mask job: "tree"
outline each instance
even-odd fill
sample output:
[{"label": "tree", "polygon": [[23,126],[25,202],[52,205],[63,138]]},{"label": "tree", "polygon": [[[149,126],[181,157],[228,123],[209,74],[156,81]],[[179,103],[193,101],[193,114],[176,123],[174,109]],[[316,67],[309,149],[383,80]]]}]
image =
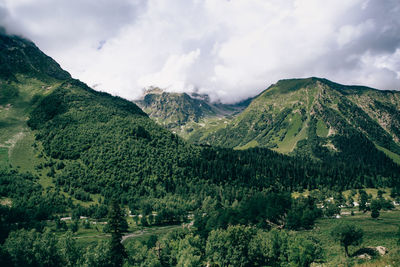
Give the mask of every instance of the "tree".
[{"label": "tree", "polygon": [[67,231],[68,229],[66,222],[60,219],[60,217],[56,217],[55,221],[56,223],[56,229],[58,230],[62,230]]},{"label": "tree", "polygon": [[288,245],[288,259],[290,266],[296,266],[307,267],[311,265],[311,263],[318,259],[322,259],[322,248],[318,240],[310,236],[306,238],[299,236],[294,236],[289,240]]},{"label": "tree", "polygon": [[112,200],[111,203],[108,216],[108,228],[111,234],[110,247],[110,254],[112,266],[122,266],[124,258],[127,256],[125,249],[121,242],[123,233],[127,231],[128,227],[125,217],[125,215],[121,209],[117,200]]},{"label": "tree", "polygon": [[4,248],[8,254],[14,266],[61,266],[61,260],[58,249],[56,236],[47,229],[42,235],[34,230],[29,231],[22,229],[11,233],[4,244]]},{"label": "tree", "polygon": [[370,207],[371,211],[371,217],[374,218],[378,218],[380,214],[380,212],[379,212],[381,209],[381,204],[379,200],[375,199],[376,200],[372,200],[371,203]]},{"label": "tree", "polygon": [[201,238],[198,236],[193,236],[193,234],[190,234],[185,236],[185,238],[180,240],[179,242],[177,258],[177,266],[188,267],[193,266],[198,266],[202,265],[201,263],[201,259],[202,253],[201,248],[203,244]]},{"label": "tree", "polygon": [[33,266],[37,264],[35,256],[33,249],[33,245],[34,241],[38,238],[38,233],[34,230],[29,231],[22,229],[22,230],[11,232],[4,244],[4,249],[9,255],[12,262],[14,266]]},{"label": "tree", "polygon": [[110,250],[111,246],[110,245],[110,241],[106,240],[92,244],[88,246],[87,246],[85,250],[83,251],[84,253],[81,258],[79,263],[75,266],[106,267],[116,266],[114,261],[112,261],[110,256],[111,256]]},{"label": "tree", "polygon": [[346,255],[347,256],[349,256],[348,247],[351,245],[356,246],[361,244],[362,243],[363,235],[363,230],[360,228],[352,224],[344,223],[342,223],[335,226],[331,233],[331,235],[335,240],[340,242],[340,245],[344,247]]},{"label": "tree", "polygon": [[360,211],[364,211],[365,212],[367,208],[366,203],[367,205],[368,197],[367,193],[363,190],[360,189],[359,192],[359,209]]},{"label": "tree", "polygon": [[287,253],[288,235],[286,231],[278,231],[277,229],[273,229],[268,232],[262,231],[258,231],[257,235],[253,237],[249,244],[249,255],[251,262],[254,266],[285,266],[287,261]]},{"label": "tree", "polygon": [[333,217],[340,214],[341,209],[338,206],[331,202],[328,202],[327,204],[326,202],[323,212],[326,217]]},{"label": "tree", "polygon": [[70,230],[74,233],[78,231],[79,229],[79,220],[73,220],[70,226]]},{"label": "tree", "polygon": [[73,238],[72,233],[71,231],[68,231],[65,235],[58,240],[58,246],[60,255],[62,259],[62,266],[69,267],[77,266],[77,263],[80,257],[80,252],[76,244],[76,240]]},{"label": "tree", "polygon": [[235,226],[230,226],[225,230],[222,229],[212,230],[207,240],[206,247],[206,253],[208,261],[212,264],[216,264],[220,266],[246,266],[250,263],[249,254],[249,243],[256,233],[255,228],[239,225]]},{"label": "tree", "polygon": [[383,198],[383,194],[387,192],[384,191],[379,189],[377,193],[377,198],[382,199]]},{"label": "tree", "polygon": [[342,206],[346,204],[346,200],[343,195],[342,192],[338,192],[335,197],[335,204],[340,207],[341,206]]}]

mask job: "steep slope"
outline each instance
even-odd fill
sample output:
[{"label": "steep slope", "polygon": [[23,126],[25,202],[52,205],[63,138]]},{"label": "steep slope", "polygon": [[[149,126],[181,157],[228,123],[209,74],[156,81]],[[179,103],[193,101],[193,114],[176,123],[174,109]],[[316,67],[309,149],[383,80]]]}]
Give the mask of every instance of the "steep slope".
[{"label": "steep slope", "polygon": [[145,92],[143,99],[134,102],[154,120],[182,137],[187,138],[198,129],[204,127],[209,127],[218,126],[229,121],[232,115],[241,112],[250,102],[250,99],[233,105],[211,102],[208,95],[193,93],[192,94],[167,92],[158,88],[151,88]]},{"label": "steep slope", "polygon": [[0,78],[6,80],[11,80],[16,81],[17,80],[16,74],[32,76],[38,79],[46,80],[50,77],[55,79],[64,80],[70,78],[70,74],[59,67],[59,64],[39,50],[34,43],[21,37],[15,36],[10,36],[0,33]]},{"label": "steep slope", "polygon": [[392,91],[381,91],[370,88],[358,86],[344,86],[324,79],[314,78],[302,79],[282,80],[270,87],[261,94],[240,114],[229,124],[224,128],[208,134],[201,135],[195,142],[207,143],[226,147],[245,148],[258,146],[271,148],[280,152],[289,153],[307,154],[320,159],[337,153],[355,154],[360,153],[358,143],[365,143],[364,147],[372,149],[367,153],[376,153],[375,146],[391,155],[394,160],[400,154],[399,137],[399,114],[400,92]]},{"label": "steep slope", "polygon": [[27,125],[26,121],[33,106],[36,100],[51,93],[53,89],[66,80],[71,78],[69,73],[65,71],[52,59],[43,53],[31,42],[23,38],[16,36],[9,36],[0,32],[0,166],[19,166],[24,170],[31,170],[35,161],[33,155],[33,149],[31,145],[34,139],[33,134]]},{"label": "steep slope", "polygon": [[136,102],[148,115],[164,125],[168,128],[173,128],[184,125],[190,121],[198,122],[202,118],[208,115],[215,115],[216,111],[205,100],[193,98],[185,93],[172,93],[163,91],[160,89],[154,89],[146,92],[144,99]]}]

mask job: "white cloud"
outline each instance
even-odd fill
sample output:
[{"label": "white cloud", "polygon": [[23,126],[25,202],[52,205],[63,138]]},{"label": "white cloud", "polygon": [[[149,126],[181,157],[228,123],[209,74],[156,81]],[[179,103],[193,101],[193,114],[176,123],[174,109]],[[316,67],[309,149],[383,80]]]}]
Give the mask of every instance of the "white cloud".
[{"label": "white cloud", "polygon": [[195,62],[199,57],[200,53],[200,49],[198,49],[187,54],[181,55],[173,55],[168,58],[166,62],[161,71],[142,77],[138,81],[139,86],[144,87],[148,87],[156,85],[162,88],[171,89],[174,91],[178,91],[183,92],[187,90],[191,91],[195,88],[193,84],[188,84],[188,79],[187,75],[190,69]]},{"label": "white cloud", "polygon": [[396,0],[381,1],[377,0],[292,0],[288,1],[268,0],[235,0],[227,1],[203,0],[156,0],[140,1],[118,0],[113,1],[71,0],[3,0],[7,18],[0,21],[5,26],[16,25],[12,30],[22,32],[75,76],[91,85],[97,84],[96,88],[131,99],[139,97],[144,86],[154,85],[178,91],[198,90],[203,93],[209,93],[213,99],[220,99],[225,102],[236,101],[256,94],[279,79],[297,77],[321,76],[341,83],[352,84],[356,83],[384,89],[400,89],[399,64],[400,34],[400,8]]}]

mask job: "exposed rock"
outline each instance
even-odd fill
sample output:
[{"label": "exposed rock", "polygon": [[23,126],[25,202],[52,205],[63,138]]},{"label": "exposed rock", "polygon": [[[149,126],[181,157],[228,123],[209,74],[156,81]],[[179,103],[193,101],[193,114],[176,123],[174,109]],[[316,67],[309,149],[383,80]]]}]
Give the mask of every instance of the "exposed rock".
[{"label": "exposed rock", "polygon": [[386,254],[389,252],[387,248],[382,246],[378,246],[375,248],[381,256],[385,255]]},{"label": "exposed rock", "polygon": [[357,258],[370,260],[371,259],[373,258],[369,255],[370,254],[364,253],[359,255],[358,254]]}]

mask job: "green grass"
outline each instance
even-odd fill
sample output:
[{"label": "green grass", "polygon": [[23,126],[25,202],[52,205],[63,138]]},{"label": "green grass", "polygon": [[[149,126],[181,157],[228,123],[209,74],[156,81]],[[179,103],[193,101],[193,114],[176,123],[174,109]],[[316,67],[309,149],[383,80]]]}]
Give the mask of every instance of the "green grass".
[{"label": "green grass", "polygon": [[381,151],[383,152],[396,163],[400,165],[400,155],[397,154],[391,151],[390,151],[387,149],[376,144],[375,143],[376,148]]},{"label": "green grass", "polygon": [[301,121],[301,116],[298,112],[289,117],[289,124],[290,126],[287,132],[285,137],[282,141],[278,143],[278,148],[276,149],[278,152],[285,153],[289,153],[293,151],[296,146],[297,142],[302,139],[305,138],[305,133],[302,120]]},{"label": "green grass", "polygon": [[258,147],[259,144],[258,143],[256,140],[253,140],[248,143],[242,146],[236,147],[233,149],[241,150],[245,150],[251,148]]},{"label": "green grass", "polygon": [[44,160],[39,158],[35,155],[34,148],[31,146],[34,142],[34,138],[33,134],[30,130],[26,129],[26,131],[21,133],[21,136],[16,142],[12,149],[10,149],[10,163],[14,166],[20,166],[20,171],[25,171],[34,172],[35,168],[34,167],[38,164]]},{"label": "green grass", "polygon": [[96,243],[99,241],[105,240],[109,239],[109,235],[105,233],[102,231],[103,227],[99,226],[98,226],[96,230],[96,225],[91,225],[91,229],[84,229],[81,225],[78,231],[74,234],[74,237],[79,245],[83,246],[87,246],[90,244]]},{"label": "green grass", "polygon": [[322,120],[318,120],[317,123],[317,125],[316,132],[318,136],[324,138],[328,136],[329,130],[327,127],[327,126]]},{"label": "green grass", "polygon": [[126,239],[123,243],[126,245],[131,242],[135,242],[138,241],[143,242],[147,241],[152,235],[161,236],[169,232],[182,227],[181,225],[170,225],[168,226],[159,226],[147,227],[143,228],[143,231],[141,230],[134,232],[138,234],[137,236],[134,236]]},{"label": "green grass", "polygon": [[[400,257],[397,257],[396,254],[398,249],[396,233],[400,224],[400,210],[396,210],[392,211],[381,211],[381,216],[377,219],[372,219],[369,212],[365,213],[357,213],[353,216],[348,215],[338,219],[322,219],[318,220],[313,230],[307,231],[301,231],[297,233],[306,236],[314,236],[320,240],[325,252],[325,264],[322,266],[350,266],[365,263],[365,261],[354,258],[345,258],[344,250],[338,243],[334,241],[330,234],[335,225],[340,222],[346,222],[354,224],[362,228],[364,232],[363,243],[357,247],[350,247],[350,254],[355,252],[357,249],[370,246],[374,247],[379,246],[383,246],[389,249],[389,253],[376,261],[385,262],[387,265],[389,261],[395,261],[395,265],[391,266],[400,266]],[[374,263],[373,259],[370,263]],[[380,266],[386,266],[384,265],[377,265]]]},{"label": "green grass", "polygon": [[[131,217],[128,217],[127,220],[129,228],[127,233],[125,235],[129,234],[133,234],[133,236],[126,238],[123,243],[126,244],[130,242],[141,241],[147,241],[150,236],[155,235],[160,236],[165,234],[173,230],[183,227],[180,225],[156,226],[147,227],[143,227],[137,226]],[[99,241],[109,239],[110,235],[103,232],[104,224],[94,224],[91,222],[89,229],[86,229],[80,224],[77,232],[72,235],[76,240],[78,245],[82,246],[86,246],[90,244],[93,244]],[[68,228],[73,223],[70,219],[66,221]],[[80,223],[84,222],[81,218]]]},{"label": "green grass", "polygon": [[[59,83],[50,83],[50,86],[46,83],[33,79],[29,79],[18,74],[19,83],[12,83],[13,87],[18,91],[18,95],[0,106],[0,145],[2,148],[2,154],[4,154],[5,147],[8,151],[9,156],[9,161],[14,167],[18,166],[27,171],[32,171],[34,164],[34,157],[33,150],[31,146],[34,141],[34,137],[26,123],[29,113],[32,108],[31,100],[35,94],[44,95],[50,93],[51,89],[56,87]],[[0,161],[4,161],[4,155],[0,160]]]},{"label": "green grass", "polygon": [[0,147],[0,167],[3,167],[8,166],[9,161],[8,160],[8,148],[2,147]]},{"label": "green grass", "polygon": [[[183,127],[179,129],[175,129],[176,133],[180,135],[183,138],[187,140],[191,140],[193,138],[193,134],[200,136],[202,138],[198,138],[199,141],[202,141],[212,133],[224,128],[231,122],[231,119],[229,119],[225,117],[206,117],[201,119],[198,123],[194,122],[190,122]],[[188,133],[187,129],[194,129]]]}]

